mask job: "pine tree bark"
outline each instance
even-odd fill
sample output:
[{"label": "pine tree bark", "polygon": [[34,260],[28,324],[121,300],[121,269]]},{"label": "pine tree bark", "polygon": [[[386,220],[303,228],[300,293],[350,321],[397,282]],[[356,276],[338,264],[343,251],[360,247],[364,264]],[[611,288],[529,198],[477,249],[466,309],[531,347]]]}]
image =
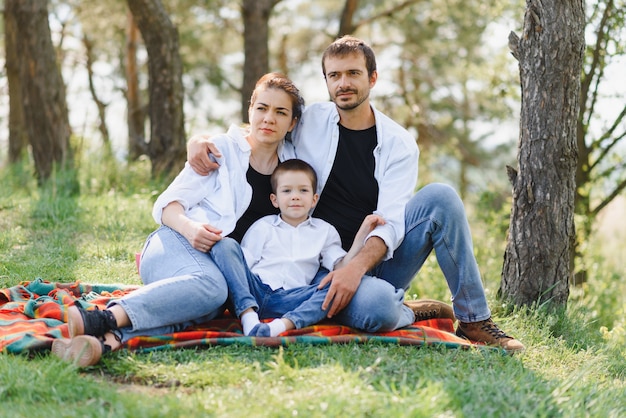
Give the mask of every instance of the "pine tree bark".
[{"label": "pine tree bark", "polygon": [[256,84],[257,80],[263,75],[268,72],[269,64],[269,19],[271,12],[274,7],[281,0],[243,0],[242,5],[242,15],[244,26],[244,67],[243,82],[241,90],[241,117],[243,122],[248,123],[248,114],[249,100]]},{"label": "pine tree bark", "polygon": [[69,139],[71,132],[69,123],[64,84],[56,59],[56,54],[52,42],[48,19],[47,0],[6,0],[4,12],[14,17],[16,25],[16,44],[18,56],[20,91],[26,133],[31,146],[37,178],[40,183],[50,178],[54,168],[71,168],[73,164]]},{"label": "pine tree bark", "polygon": [[25,153],[28,144],[21,93],[21,85],[19,71],[19,59],[17,45],[17,29],[16,16],[12,13],[4,13],[5,45],[6,56],[5,65],[7,76],[9,96],[9,163],[15,163],[20,160]]},{"label": "pine tree bark", "polygon": [[182,81],[182,61],[179,54],[178,31],[171,21],[160,0],[127,0],[127,4],[136,21],[147,49],[149,73],[149,100],[150,138],[148,146],[148,152],[152,165],[152,176],[157,177],[173,175],[182,169],[186,156],[186,141],[184,129],[184,122],[183,103],[184,93]]},{"label": "pine tree bark", "polygon": [[128,161],[136,161],[142,155],[147,154],[147,145],[145,139],[145,112],[140,93],[139,83],[137,57],[137,51],[139,40],[139,30],[131,12],[129,10],[127,14],[126,31],[125,67],[127,88],[126,90],[127,112],[128,134]]},{"label": "pine tree bark", "polygon": [[583,0],[527,0],[522,39],[511,33],[508,44],[519,63],[522,99],[517,171],[511,169],[509,174],[513,187],[513,203],[499,295],[519,306],[548,303],[552,305],[566,305],[569,294],[570,250],[575,240],[574,215],[575,176],[577,163],[577,122],[579,110],[580,80],[583,59],[585,18]]}]

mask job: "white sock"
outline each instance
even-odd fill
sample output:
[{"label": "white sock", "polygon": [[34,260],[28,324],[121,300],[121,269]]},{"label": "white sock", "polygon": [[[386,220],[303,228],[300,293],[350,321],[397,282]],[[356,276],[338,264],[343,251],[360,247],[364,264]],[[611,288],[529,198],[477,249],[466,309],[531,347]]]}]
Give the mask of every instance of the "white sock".
[{"label": "white sock", "polygon": [[270,335],[273,337],[277,336],[283,332],[286,331],[286,326],[282,319],[278,318],[272,321],[268,324],[270,328]]},{"label": "white sock", "polygon": [[246,313],[241,316],[241,321],[244,335],[248,336],[250,331],[260,322],[258,315],[256,311],[251,311]]}]

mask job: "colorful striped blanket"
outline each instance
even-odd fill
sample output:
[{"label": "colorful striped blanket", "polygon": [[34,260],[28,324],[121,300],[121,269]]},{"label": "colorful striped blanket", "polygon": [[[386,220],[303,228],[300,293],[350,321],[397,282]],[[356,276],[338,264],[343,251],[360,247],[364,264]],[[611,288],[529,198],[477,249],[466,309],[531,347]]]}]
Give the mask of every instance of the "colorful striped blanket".
[{"label": "colorful striped blanket", "polygon": [[[23,282],[16,286],[0,290],[0,352],[18,353],[42,350],[49,350],[55,338],[68,337],[67,318],[67,308],[77,300],[87,309],[104,308],[111,299],[119,298],[135,290],[138,286],[74,283],[53,283],[39,279],[29,282]],[[238,344],[276,346],[299,343],[312,344],[322,344],[376,341],[405,345],[428,346],[433,345],[455,348],[479,347],[455,336],[452,320],[442,319],[418,322],[408,327],[391,332],[368,334],[340,325],[325,323],[287,332],[278,337],[247,337],[243,336],[240,321],[227,314],[205,324],[172,334],[147,337],[136,337],[127,342],[126,348],[131,350],[146,351],[185,347]]]}]

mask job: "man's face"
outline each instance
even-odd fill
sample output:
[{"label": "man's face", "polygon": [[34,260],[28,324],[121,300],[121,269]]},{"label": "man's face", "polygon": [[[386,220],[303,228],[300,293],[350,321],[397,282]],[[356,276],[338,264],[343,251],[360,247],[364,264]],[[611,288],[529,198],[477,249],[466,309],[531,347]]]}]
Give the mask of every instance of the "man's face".
[{"label": "man's face", "polygon": [[327,86],[331,100],[335,103],[338,108],[342,110],[351,110],[356,108],[368,100],[371,88],[375,85],[377,74],[375,71],[369,78],[366,67],[365,58],[362,54],[356,53],[341,57],[335,56],[327,57],[325,61],[326,79]]}]

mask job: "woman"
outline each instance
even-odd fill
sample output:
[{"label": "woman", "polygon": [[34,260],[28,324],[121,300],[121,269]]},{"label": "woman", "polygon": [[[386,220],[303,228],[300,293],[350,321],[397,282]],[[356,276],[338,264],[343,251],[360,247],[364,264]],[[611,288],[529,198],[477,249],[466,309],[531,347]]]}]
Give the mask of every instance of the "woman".
[{"label": "woman", "polygon": [[197,175],[188,164],[154,204],[153,216],[162,226],[148,237],[141,255],[140,274],[145,286],[122,298],[112,302],[103,311],[86,311],[77,304],[68,309],[68,325],[71,339],[58,339],[53,342],[52,353],[83,367],[98,363],[103,353],[118,349],[128,340],[139,335],[158,335],[180,331],[193,324],[205,322],[221,314],[228,295],[228,289],[224,277],[207,253],[215,243],[226,235],[239,240],[252,223],[263,216],[278,213],[268,198],[271,192],[270,175],[278,163],[279,150],[287,133],[292,130],[302,112],[304,101],[295,85],[283,75],[271,72],[259,80],[251,97],[249,109],[250,130],[244,132],[236,126],[231,126],[227,133],[213,138],[219,145],[220,153],[212,156],[221,168],[207,176]]}]

